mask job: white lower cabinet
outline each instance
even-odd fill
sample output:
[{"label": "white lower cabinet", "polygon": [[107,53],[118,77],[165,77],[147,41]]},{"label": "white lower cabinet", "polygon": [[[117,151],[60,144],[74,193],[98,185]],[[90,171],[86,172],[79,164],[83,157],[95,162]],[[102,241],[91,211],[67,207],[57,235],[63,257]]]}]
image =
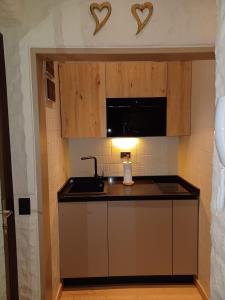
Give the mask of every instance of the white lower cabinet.
[{"label": "white lower cabinet", "polygon": [[86,278],[90,277],[168,275],[197,275],[198,231],[198,200],[136,200],[134,201],[111,201],[61,202],[59,204],[60,261],[61,278]]},{"label": "white lower cabinet", "polygon": [[198,269],[198,213],[199,209],[197,200],[174,200],[173,203],[173,275],[197,275]]},{"label": "white lower cabinet", "polygon": [[95,202],[88,202],[67,202],[59,203],[59,228],[60,250],[60,268],[61,278],[75,278],[98,277],[104,277],[108,276],[108,255],[107,232],[107,201]]},{"label": "white lower cabinet", "polygon": [[137,200],[139,201],[110,201],[108,204],[108,228],[109,250],[109,276],[128,276],[151,275],[172,275],[172,201],[168,200],[146,201]]}]

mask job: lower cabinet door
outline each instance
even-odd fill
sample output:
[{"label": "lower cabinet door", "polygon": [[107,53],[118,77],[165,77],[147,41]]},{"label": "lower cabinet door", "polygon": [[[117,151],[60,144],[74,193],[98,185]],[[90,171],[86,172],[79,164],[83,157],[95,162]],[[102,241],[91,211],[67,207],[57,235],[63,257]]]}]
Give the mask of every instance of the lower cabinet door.
[{"label": "lower cabinet door", "polygon": [[168,200],[164,201],[163,200],[145,201],[138,200],[136,201],[112,201],[108,202],[108,229],[109,251],[109,276],[122,276],[155,275],[172,275],[172,201]]},{"label": "lower cabinet door", "polygon": [[173,275],[197,275],[198,267],[198,200],[174,200],[173,203]]},{"label": "lower cabinet door", "polygon": [[108,276],[108,258],[107,235],[107,202],[83,202],[59,203],[59,227],[60,249],[60,266],[61,278],[74,278],[97,277],[103,277]]}]

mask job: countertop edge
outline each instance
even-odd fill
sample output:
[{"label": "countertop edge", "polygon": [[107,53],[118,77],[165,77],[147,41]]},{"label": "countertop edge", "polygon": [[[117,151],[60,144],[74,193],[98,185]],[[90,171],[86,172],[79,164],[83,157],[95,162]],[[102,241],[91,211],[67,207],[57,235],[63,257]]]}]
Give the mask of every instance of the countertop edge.
[{"label": "countertop edge", "polygon": [[[126,201],[131,200],[129,201],[142,200],[198,200],[200,193],[200,189],[196,187],[192,184],[178,175],[166,175],[164,176],[139,176],[133,177],[134,181],[143,180],[149,180],[154,181],[157,183],[178,183],[182,185],[186,189],[191,193],[189,194],[184,193],[174,194],[150,195],[111,195],[107,194],[95,195],[78,195],[74,197],[73,195],[67,196],[62,195],[63,191],[69,182],[73,178],[77,178],[77,180],[82,177],[74,177],[69,178],[61,188],[58,193],[58,203],[73,202],[79,202],[114,201]],[[104,177],[103,180],[107,182],[110,178],[116,181],[122,181],[123,177]]]}]

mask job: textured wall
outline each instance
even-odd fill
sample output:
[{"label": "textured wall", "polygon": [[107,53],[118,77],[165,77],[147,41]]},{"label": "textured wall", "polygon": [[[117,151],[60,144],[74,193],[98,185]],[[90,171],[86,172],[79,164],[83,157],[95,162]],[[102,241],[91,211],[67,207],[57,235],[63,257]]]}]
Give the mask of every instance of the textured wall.
[{"label": "textured wall", "polygon": [[[130,13],[130,5],[135,3],[131,0],[111,0],[113,11],[110,21],[99,34],[93,37],[94,23],[90,15],[88,7],[91,1],[87,0],[27,0],[21,1],[23,16],[21,19],[21,9],[16,9],[17,1],[9,0],[3,0],[9,6],[7,10],[0,9],[0,29],[3,33],[5,40],[7,81],[8,89],[10,130],[12,153],[12,160],[16,217],[19,277],[20,299],[30,299],[35,300],[40,298],[39,246],[38,223],[41,212],[39,208],[40,198],[40,192],[37,188],[38,176],[37,172],[38,158],[37,145],[35,141],[38,129],[34,121],[37,112],[33,101],[37,101],[33,93],[31,79],[30,49],[36,47],[112,47],[116,46],[129,47],[157,47],[210,45],[214,44],[216,9],[214,0],[152,0],[155,10],[150,24],[139,36],[135,35],[136,25]],[[18,215],[18,208],[17,199],[21,196],[31,198],[31,205],[32,211],[31,216],[23,217]]]},{"label": "textured wall", "polygon": [[[36,182],[35,161],[33,123],[33,115],[31,101],[27,107],[22,90],[22,85],[28,89],[28,93],[31,93],[31,85],[27,86],[26,82],[30,82],[30,77],[22,84],[23,78],[20,65],[21,61],[18,40],[18,31],[10,27],[2,30],[5,44],[6,67],[7,77],[8,101],[10,132],[12,163],[13,181],[14,185],[16,233],[17,243],[17,252],[19,276],[19,287],[20,299],[40,299],[40,271],[39,248],[39,238],[38,221],[40,213],[38,211],[37,191]],[[18,215],[18,197],[29,197],[31,200],[31,215],[22,217]]]},{"label": "textured wall", "polygon": [[[223,300],[225,296],[224,290],[225,284],[225,208],[221,210],[217,210],[217,199],[218,187],[221,179],[220,172],[221,166],[218,160],[217,154],[215,150],[214,154],[213,177],[212,217],[212,226],[211,230],[212,238],[212,248],[211,271],[212,269],[211,278],[211,300]],[[222,0],[217,0],[218,8],[218,29],[216,45],[216,97],[225,96],[225,42],[224,44],[225,36],[225,2]]]},{"label": "textured wall", "polygon": [[179,156],[179,174],[186,179],[200,188],[201,192],[200,196],[199,217],[199,267],[198,271],[199,275],[199,281],[207,294],[210,295],[210,265],[211,243],[210,235],[211,219],[211,215],[210,211],[211,207],[212,164],[214,139],[214,120],[215,86],[215,61],[196,61],[192,63],[192,108],[191,112],[192,116],[191,128],[191,137],[183,137],[180,139]]},{"label": "textured wall", "polygon": [[24,0],[2,0],[0,3],[0,24],[7,25],[16,25],[21,22],[23,16]]},{"label": "textured wall", "polygon": [[131,160],[133,163],[133,176],[160,175],[172,175],[177,174],[178,138],[173,138],[161,137],[159,138],[139,138],[136,146],[130,150],[129,149],[121,150],[112,145],[112,139],[87,139],[69,140],[69,153],[71,176],[93,176],[94,172],[92,161],[81,161],[79,157],[84,156],[93,155],[97,157],[98,161],[98,172],[100,176],[103,170],[105,176],[123,176],[123,168],[120,157],[120,151],[131,151]]}]

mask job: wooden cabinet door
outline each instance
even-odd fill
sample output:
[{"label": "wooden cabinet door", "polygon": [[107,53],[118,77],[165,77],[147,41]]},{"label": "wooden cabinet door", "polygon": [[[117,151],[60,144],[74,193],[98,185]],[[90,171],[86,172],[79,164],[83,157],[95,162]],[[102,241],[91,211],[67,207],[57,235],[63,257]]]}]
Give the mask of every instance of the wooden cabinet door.
[{"label": "wooden cabinet door", "polygon": [[62,136],[66,138],[87,137],[106,137],[106,107],[105,84],[105,63],[65,63],[63,64],[59,64],[60,86],[61,106],[62,130]]},{"label": "wooden cabinet door", "polygon": [[115,98],[138,97],[165,97],[167,88],[167,62],[119,62],[117,63],[113,62],[106,64],[106,93],[108,98]]},{"label": "wooden cabinet door", "polygon": [[167,136],[174,136],[191,135],[191,77],[192,79],[191,72],[192,68],[191,62],[168,62],[168,68],[167,91]]},{"label": "wooden cabinet door", "polygon": [[172,201],[168,200],[164,201],[139,201],[110,201],[108,204],[108,229],[109,251],[109,276],[122,276],[155,275],[172,275]]},{"label": "wooden cabinet door", "polygon": [[59,203],[59,226],[60,248],[60,268],[61,278],[103,277],[108,276],[108,257],[107,234],[107,202],[87,202]]},{"label": "wooden cabinet door", "polygon": [[173,275],[197,275],[198,263],[198,200],[174,200],[173,203]]}]

